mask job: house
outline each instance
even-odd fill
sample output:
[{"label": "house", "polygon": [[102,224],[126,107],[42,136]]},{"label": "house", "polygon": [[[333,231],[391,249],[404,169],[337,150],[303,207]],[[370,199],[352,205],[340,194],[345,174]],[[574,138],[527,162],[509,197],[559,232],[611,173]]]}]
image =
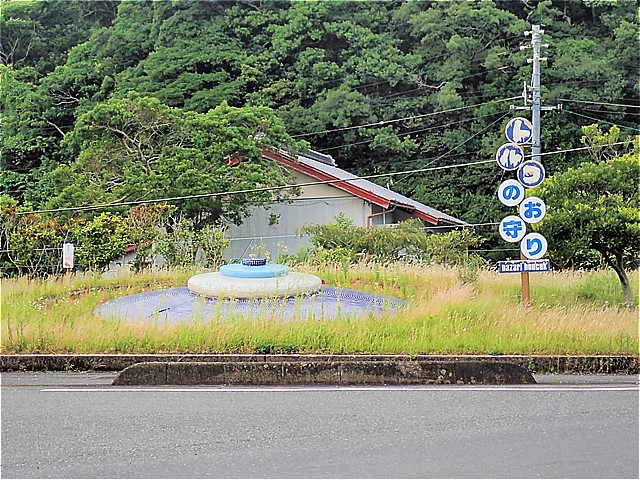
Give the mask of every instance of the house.
[{"label": "house", "polygon": [[282,252],[295,253],[301,246],[310,247],[309,239],[299,237],[296,232],[305,223],[325,224],[334,222],[337,215],[342,213],[356,225],[363,227],[375,227],[393,225],[410,218],[420,218],[426,227],[438,227],[436,231],[441,232],[467,223],[365,179],[361,179],[339,168],[332,157],[311,150],[294,158],[281,151],[263,150],[263,156],[290,168],[294,174],[296,185],[300,185],[301,195],[287,202],[276,202],[252,208],[249,215],[240,226],[230,225],[228,232],[231,243],[225,254],[226,259],[236,259],[253,253],[263,255],[268,252],[274,261]]}]

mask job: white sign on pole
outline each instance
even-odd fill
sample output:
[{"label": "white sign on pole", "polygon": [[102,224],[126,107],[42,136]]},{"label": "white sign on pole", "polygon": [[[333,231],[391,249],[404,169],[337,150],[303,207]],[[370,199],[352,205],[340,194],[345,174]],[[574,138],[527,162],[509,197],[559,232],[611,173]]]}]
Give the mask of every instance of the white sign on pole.
[{"label": "white sign on pole", "polygon": [[530,160],[523,163],[520,167],[517,173],[518,180],[527,188],[531,188],[541,184],[545,177],[545,170],[541,163],[531,160]]},{"label": "white sign on pole", "polygon": [[498,197],[502,204],[509,206],[515,206],[521,203],[525,196],[525,188],[519,181],[510,179],[501,183],[498,190]]},{"label": "white sign on pole", "polygon": [[522,117],[518,117],[509,121],[505,128],[505,135],[510,142],[520,145],[528,143],[531,141],[533,134],[533,127],[531,123],[528,119]]},{"label": "white sign on pole", "polygon": [[502,220],[499,227],[499,232],[501,236],[505,241],[513,243],[518,242],[526,235],[526,224],[519,216],[509,215]]},{"label": "white sign on pole", "polygon": [[74,244],[70,243],[64,243],[63,246],[63,268],[68,269],[72,269],[74,266]]},{"label": "white sign on pole", "polygon": [[507,171],[516,170],[521,165],[524,160],[524,151],[522,147],[513,143],[505,143],[497,151],[496,156],[496,160],[500,167]]},{"label": "white sign on pole", "polygon": [[520,217],[528,223],[532,224],[540,222],[544,217],[546,213],[546,206],[543,200],[537,197],[528,197],[521,203],[519,209]]},{"label": "white sign on pole", "polygon": [[520,248],[523,255],[528,259],[535,260],[539,259],[545,255],[548,245],[545,237],[538,233],[529,233],[521,240]]}]

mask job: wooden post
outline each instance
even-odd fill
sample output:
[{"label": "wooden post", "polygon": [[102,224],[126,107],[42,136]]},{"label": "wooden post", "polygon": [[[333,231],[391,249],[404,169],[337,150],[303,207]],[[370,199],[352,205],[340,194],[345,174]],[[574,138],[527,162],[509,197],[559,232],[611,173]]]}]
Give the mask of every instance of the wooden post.
[{"label": "wooden post", "polygon": [[[528,271],[521,273],[522,299],[522,305],[527,308],[530,307],[530,294],[529,275]],[[521,251],[520,257],[522,261],[527,259]]]}]

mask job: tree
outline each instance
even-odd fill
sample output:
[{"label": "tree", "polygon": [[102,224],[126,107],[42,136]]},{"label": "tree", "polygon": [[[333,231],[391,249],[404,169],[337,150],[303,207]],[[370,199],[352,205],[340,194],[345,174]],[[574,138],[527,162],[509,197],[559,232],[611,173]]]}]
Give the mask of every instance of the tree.
[{"label": "tree", "polygon": [[[1,69],[0,102],[0,185],[23,206],[29,202],[38,207],[68,184],[45,174],[61,163],[68,165],[79,158],[79,148],[69,156],[62,143],[81,116],[118,97],[126,103],[131,90],[183,111],[169,114],[187,127],[204,121],[212,108],[225,104],[236,108],[269,106],[282,119],[289,134],[310,140],[314,149],[332,155],[339,166],[360,175],[381,174],[490,159],[504,139],[499,118],[509,110],[508,98],[520,95],[523,83],[531,81],[531,65],[523,63],[532,50],[514,52],[529,41],[522,34],[534,24],[545,24],[544,42],[557,48],[542,48],[549,61],[541,68],[542,100],[545,104],[563,103],[563,111],[544,115],[540,140],[545,152],[564,151],[544,158],[547,177],[578,165],[585,157],[576,151],[585,117],[634,127],[639,93],[637,51],[638,14],[636,2],[621,0],[509,0],[344,2],[240,1],[102,1],[54,0],[14,1],[0,0],[0,61],[14,63]],[[471,223],[499,222],[503,212],[494,195],[501,177],[495,168],[469,167],[378,179],[384,185],[392,178],[394,190]],[[191,150],[169,146],[163,157],[188,162],[215,175],[227,173],[203,165],[201,158],[210,158],[210,146],[190,160]],[[173,175],[139,177],[136,192],[158,191],[156,180],[174,179]],[[135,200],[132,187],[111,190],[113,196],[95,195],[110,201],[119,193]],[[216,202],[189,203],[195,209],[206,210]]]},{"label": "tree", "polygon": [[68,226],[51,217],[37,214],[18,215],[15,205],[2,209],[0,216],[0,247],[3,251],[0,255],[0,262],[5,274],[14,271],[19,275],[26,274],[30,276],[35,276],[58,273],[62,270],[60,252],[62,245],[69,236]]},{"label": "tree", "polygon": [[601,255],[604,262],[614,270],[620,280],[624,304],[633,304],[633,294],[625,267],[627,262],[636,260],[640,251],[640,196],[639,192],[640,164],[639,149],[634,152],[596,163],[586,162],[576,168],[570,168],[567,172],[555,174],[532,192],[544,200],[548,208],[545,218],[534,226],[548,241],[550,258],[559,265],[568,265],[579,254],[589,250],[595,250]]},{"label": "tree", "polygon": [[[55,169],[48,179],[57,191],[47,206],[55,208],[128,201],[141,202],[160,198],[198,196],[180,201],[177,212],[194,223],[196,231],[207,224],[226,222],[240,222],[250,205],[286,197],[290,192],[283,190],[271,191],[259,190],[263,187],[284,186],[292,183],[289,172],[263,157],[262,150],[266,148],[293,148],[305,146],[287,135],[281,122],[269,108],[234,108],[223,104],[205,114],[184,111],[161,104],[158,100],[131,93],[127,98],[110,100],[97,106],[79,118],[74,129],[64,140],[68,155],[76,160]],[[232,191],[244,191],[223,197],[206,195]]]}]

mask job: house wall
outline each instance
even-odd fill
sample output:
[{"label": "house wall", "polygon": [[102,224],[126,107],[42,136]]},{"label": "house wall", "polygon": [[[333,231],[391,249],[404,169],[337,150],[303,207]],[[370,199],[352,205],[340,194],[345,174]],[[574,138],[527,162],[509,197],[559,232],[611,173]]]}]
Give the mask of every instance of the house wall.
[{"label": "house wall", "polygon": [[[306,223],[326,224],[334,222],[337,215],[342,213],[359,226],[367,226],[367,216],[371,214],[371,204],[348,193],[326,184],[301,186],[301,195],[288,203],[280,202],[252,208],[251,213],[240,226],[230,225],[228,232],[231,242],[223,257],[227,259],[238,259],[250,254],[263,255],[268,254],[272,261],[276,261],[280,253],[296,253],[301,246],[311,247],[308,237],[299,237],[295,232]],[[316,179],[295,171],[297,184],[316,182]]]},{"label": "house wall", "polygon": [[273,261],[278,258],[279,253],[296,253],[301,246],[310,247],[308,236],[301,237],[295,232],[306,223],[324,224],[334,222],[337,215],[342,213],[357,225],[363,226],[370,207],[364,200],[351,196],[341,196],[336,198],[299,198],[290,203],[284,203],[272,204],[268,207],[253,207],[251,215],[247,217],[241,226],[231,226],[227,232],[231,242],[224,255],[225,259],[236,259],[253,254],[263,256],[268,254]]}]

